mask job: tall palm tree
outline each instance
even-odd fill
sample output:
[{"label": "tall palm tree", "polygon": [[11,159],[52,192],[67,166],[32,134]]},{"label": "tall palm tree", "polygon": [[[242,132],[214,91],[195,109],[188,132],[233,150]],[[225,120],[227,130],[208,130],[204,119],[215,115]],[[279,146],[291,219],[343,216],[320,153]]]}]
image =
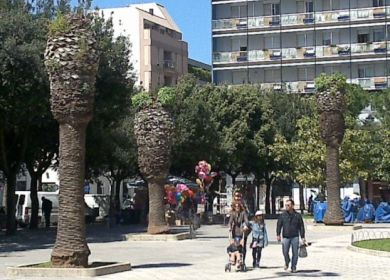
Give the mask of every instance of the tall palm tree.
[{"label": "tall palm tree", "polygon": [[347,86],[345,77],[340,74],[335,74],[330,76],[321,75],[316,81],[317,87],[317,105],[320,115],[319,124],[321,137],[326,146],[326,183],[328,206],[324,219],[324,223],[328,225],[342,225],[344,222],[340,201],[340,181],[339,158],[339,149],[343,139],[345,130],[344,112],[346,108],[346,104],[344,96]]},{"label": "tall palm tree", "polygon": [[95,35],[91,28],[92,24],[91,19],[79,14],[73,15],[59,16],[52,24],[45,54],[45,64],[49,75],[51,95],[51,110],[60,127],[59,170],[60,185],[59,200],[59,211],[57,235],[56,242],[51,257],[52,265],[58,267],[87,267],[90,253],[86,240],[84,209],[84,198],[83,189],[85,162],[85,146],[86,126],[92,118],[94,100],[96,75],[98,66],[98,56]]},{"label": "tall palm tree", "polygon": [[141,172],[148,183],[149,193],[149,214],[148,233],[153,234],[167,233],[169,229],[166,223],[164,213],[164,182],[168,174],[170,166],[170,155],[172,143],[173,127],[173,122],[168,112],[157,102],[154,102],[137,112],[135,119],[134,129],[138,148],[138,163]]}]

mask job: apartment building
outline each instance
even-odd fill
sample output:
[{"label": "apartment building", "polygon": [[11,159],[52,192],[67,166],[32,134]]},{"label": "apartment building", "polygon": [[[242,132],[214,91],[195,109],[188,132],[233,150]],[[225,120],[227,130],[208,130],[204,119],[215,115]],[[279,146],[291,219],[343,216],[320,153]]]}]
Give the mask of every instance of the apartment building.
[{"label": "apartment building", "polygon": [[314,79],[321,73],[343,72],[350,83],[358,84],[369,91],[387,88],[390,83],[388,58],[390,49],[388,19],[390,15],[390,0],[212,0],[212,45],[213,81],[217,84],[259,83],[265,88],[281,89],[292,92],[313,92],[315,88]]},{"label": "apartment building", "polygon": [[113,21],[114,33],[116,37],[121,35],[129,37],[131,44],[131,55],[130,59],[133,65],[137,79],[136,85],[142,87],[148,91],[152,91],[160,87],[167,86],[174,86],[180,76],[188,72],[188,45],[182,38],[182,34],[179,28],[169,14],[165,7],[156,3],[148,3],[146,4],[133,4],[126,7],[105,9],[101,10],[105,18],[112,17]]}]

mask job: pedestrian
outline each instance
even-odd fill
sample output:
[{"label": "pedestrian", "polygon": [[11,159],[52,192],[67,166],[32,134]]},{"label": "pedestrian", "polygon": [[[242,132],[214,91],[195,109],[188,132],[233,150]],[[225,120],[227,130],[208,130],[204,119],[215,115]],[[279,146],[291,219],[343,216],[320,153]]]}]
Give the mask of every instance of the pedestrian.
[{"label": "pedestrian", "polygon": [[243,206],[240,202],[234,202],[233,200],[232,209],[229,219],[229,229],[232,233],[232,238],[239,238],[244,239],[243,244],[243,248],[242,252],[243,256],[243,263],[245,264],[246,249],[247,233],[249,229],[249,223],[248,216]]},{"label": "pedestrian", "polygon": [[302,243],[306,243],[305,238],[305,230],[303,220],[301,215],[295,211],[294,206],[294,202],[292,199],[288,199],[285,204],[286,211],[281,214],[278,219],[276,233],[278,242],[282,241],[281,240],[281,231],[283,236],[282,245],[282,249],[284,257],[285,263],[284,270],[288,269],[290,261],[290,257],[289,253],[290,247],[292,248],[291,271],[293,273],[295,273],[298,259],[299,239],[299,235],[302,239]]},{"label": "pedestrian", "polygon": [[313,195],[310,195],[309,199],[308,200],[308,211],[311,215],[313,212]]},{"label": "pedestrian", "polygon": [[50,222],[52,207],[52,202],[48,199],[46,199],[43,195],[41,199],[42,200],[42,204],[41,208],[45,218],[45,227],[48,228],[50,227]]},{"label": "pedestrian", "polygon": [[263,212],[258,210],[255,214],[254,220],[250,222],[251,227],[252,231],[252,241],[250,245],[252,249],[253,264],[253,268],[260,268],[260,263],[262,251],[262,249],[268,245],[268,238]]}]

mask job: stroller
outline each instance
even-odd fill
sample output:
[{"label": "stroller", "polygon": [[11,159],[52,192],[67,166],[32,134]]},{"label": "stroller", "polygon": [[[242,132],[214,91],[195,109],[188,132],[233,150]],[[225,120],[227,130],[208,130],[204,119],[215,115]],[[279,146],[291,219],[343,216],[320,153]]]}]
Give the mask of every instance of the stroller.
[{"label": "stroller", "polygon": [[[228,272],[227,271],[231,272],[232,266],[236,265],[236,271],[239,272],[246,272],[247,270],[244,260],[244,250],[246,250],[242,247],[245,246],[240,243],[244,241],[244,233],[243,236],[234,237],[233,239],[232,233],[230,230],[229,235],[229,242],[230,244],[227,249],[228,257],[228,262],[225,266],[225,272]],[[239,254],[239,258],[238,262],[237,260],[232,261],[231,258],[231,254],[234,254],[238,252]]]}]

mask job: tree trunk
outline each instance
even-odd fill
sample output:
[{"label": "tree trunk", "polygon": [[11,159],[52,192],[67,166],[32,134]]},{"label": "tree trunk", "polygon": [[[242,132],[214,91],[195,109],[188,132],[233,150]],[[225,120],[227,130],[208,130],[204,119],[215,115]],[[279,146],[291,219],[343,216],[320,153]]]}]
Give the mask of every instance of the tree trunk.
[{"label": "tree trunk", "polygon": [[115,195],[115,204],[119,207],[117,208],[121,209],[120,202],[120,196],[121,194],[120,189],[120,185],[122,181],[122,179],[118,178],[116,178],[115,181],[115,186],[116,190]]},{"label": "tree trunk", "polygon": [[304,193],[304,189],[302,184],[299,184],[299,200],[301,213],[303,214],[305,209],[305,204]]},{"label": "tree trunk", "polygon": [[6,192],[7,210],[6,215],[7,213],[6,220],[6,235],[12,235],[16,234],[17,227],[15,213],[16,215],[16,205],[15,196],[16,176],[16,172],[11,171],[7,176]]},{"label": "tree trunk", "polygon": [[31,203],[31,216],[29,226],[30,229],[34,229],[38,228],[38,219],[39,203],[37,191],[38,174],[37,173],[32,171],[31,173],[30,171],[31,179],[30,191]]},{"label": "tree trunk", "polygon": [[86,240],[85,218],[84,217],[85,205],[83,194],[83,188],[85,168],[85,142],[86,124],[60,124],[60,158],[59,173],[61,185],[59,195],[59,211],[57,235],[55,246],[52,252],[51,260],[54,267],[86,267],[88,264],[88,257],[90,253]]},{"label": "tree trunk", "polygon": [[167,225],[165,220],[164,205],[163,199],[164,197],[164,189],[163,187],[164,183],[164,179],[160,179],[152,178],[154,179],[149,179],[148,183],[149,191],[149,213],[148,234],[156,234],[165,233],[169,231],[169,227]]},{"label": "tree trunk", "polygon": [[343,225],[344,221],[342,212],[341,208],[340,195],[340,184],[339,159],[339,151],[338,146],[331,145],[327,145],[326,172],[327,184],[326,182],[327,194],[328,208],[325,215],[324,220],[324,224],[329,225]]},{"label": "tree trunk", "polygon": [[266,179],[265,182],[266,187],[265,200],[265,210],[266,214],[270,214],[271,212],[271,205],[270,201],[271,197],[271,185],[270,181]]}]

